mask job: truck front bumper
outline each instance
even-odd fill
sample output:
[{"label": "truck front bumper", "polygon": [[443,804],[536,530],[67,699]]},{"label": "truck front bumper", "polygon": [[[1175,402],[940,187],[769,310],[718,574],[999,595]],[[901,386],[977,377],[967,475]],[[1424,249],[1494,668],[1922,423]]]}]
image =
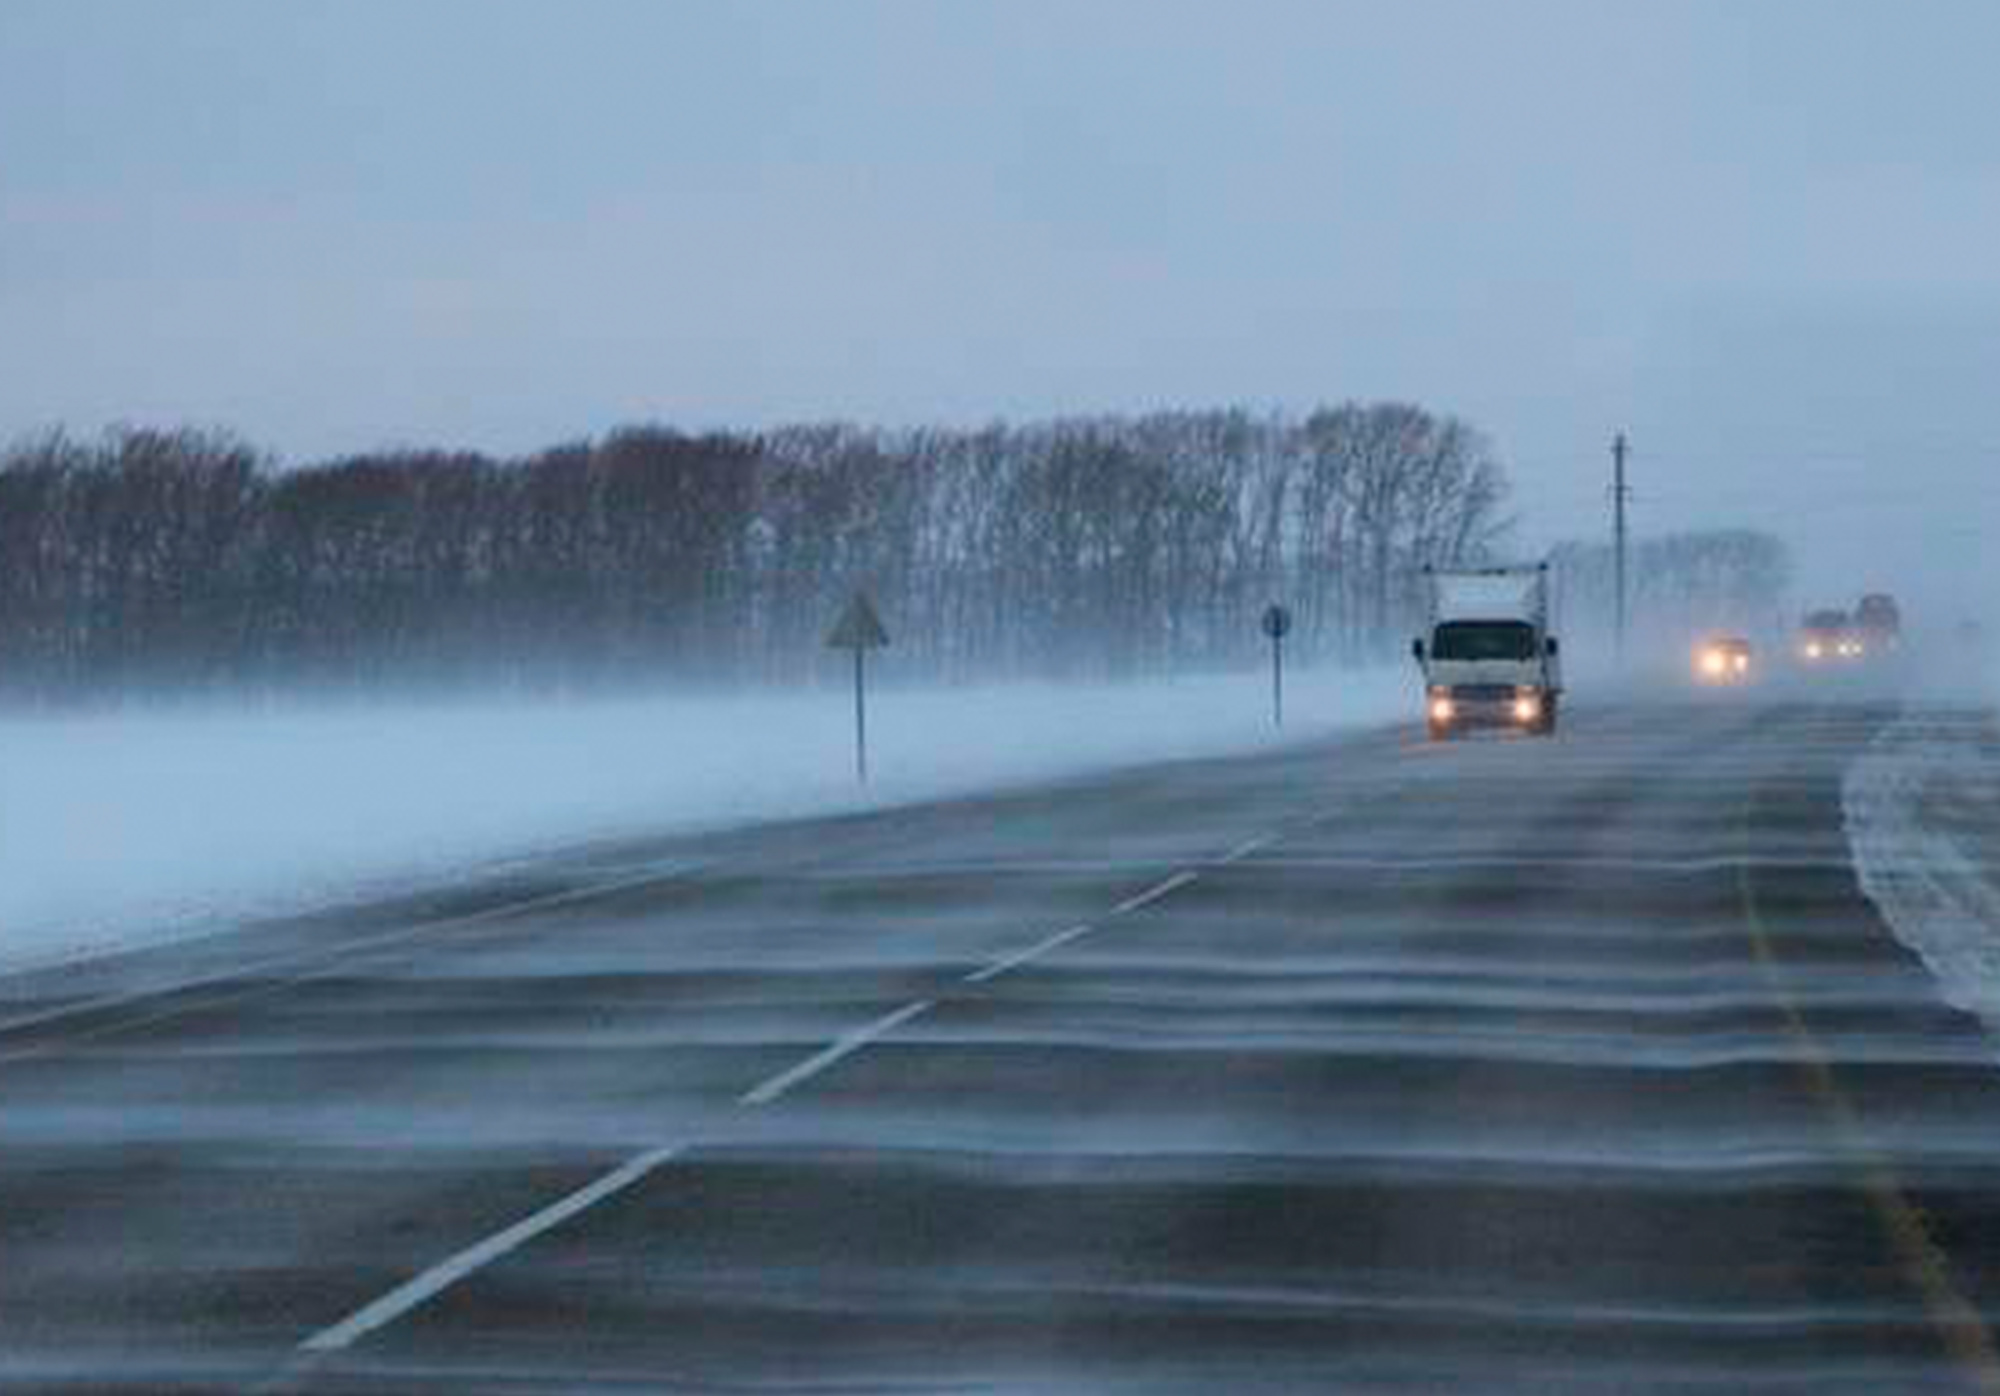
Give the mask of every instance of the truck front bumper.
[{"label": "truck front bumper", "polygon": [[1432,689],[1427,696],[1427,721],[1433,732],[1477,727],[1527,729],[1541,725],[1547,714],[1549,696],[1539,689],[1515,688],[1501,690],[1460,688],[1450,690]]}]

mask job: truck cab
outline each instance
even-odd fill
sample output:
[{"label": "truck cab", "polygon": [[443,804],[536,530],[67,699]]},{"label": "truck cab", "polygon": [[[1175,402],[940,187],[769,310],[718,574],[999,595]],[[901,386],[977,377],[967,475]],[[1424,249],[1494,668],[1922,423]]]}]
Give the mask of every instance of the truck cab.
[{"label": "truck cab", "polygon": [[1413,641],[1412,652],[1424,676],[1427,731],[1436,741],[1473,727],[1511,728],[1541,735],[1554,734],[1562,690],[1559,642],[1549,631],[1545,565],[1429,572],[1430,612],[1426,633]]}]

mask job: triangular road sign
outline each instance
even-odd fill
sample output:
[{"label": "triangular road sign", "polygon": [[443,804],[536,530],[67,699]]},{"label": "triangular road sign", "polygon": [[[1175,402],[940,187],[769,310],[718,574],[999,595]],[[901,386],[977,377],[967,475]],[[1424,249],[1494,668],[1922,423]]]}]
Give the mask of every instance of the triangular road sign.
[{"label": "triangular road sign", "polygon": [[861,650],[885,647],[890,643],[889,637],[877,612],[865,593],[856,592],[829,634],[826,642],[829,647],[838,649]]}]

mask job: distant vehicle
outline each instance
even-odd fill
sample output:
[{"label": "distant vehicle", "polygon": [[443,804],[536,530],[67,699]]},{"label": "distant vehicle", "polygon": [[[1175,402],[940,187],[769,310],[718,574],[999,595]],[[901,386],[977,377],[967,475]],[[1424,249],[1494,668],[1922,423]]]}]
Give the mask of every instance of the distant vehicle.
[{"label": "distant vehicle", "polygon": [[1747,682],[1751,676],[1752,646],[1749,640],[1740,636],[1726,635],[1711,639],[1696,647],[1694,664],[1697,681],[1711,685],[1734,685]]},{"label": "distant vehicle", "polygon": [[1900,646],[1902,627],[1900,608],[1892,596],[1882,593],[1874,593],[1861,598],[1855,613],[1854,626],[1857,637],[1869,653],[1886,654]]},{"label": "distant vehicle", "polygon": [[1833,664],[1862,658],[1866,648],[1845,611],[1828,609],[1811,612],[1805,618],[1799,632],[1799,656],[1810,665]]},{"label": "distant vehicle", "polygon": [[1477,569],[1426,569],[1429,611],[1426,634],[1412,641],[1412,652],[1424,675],[1427,730],[1433,740],[1442,740],[1465,728],[1478,726],[1512,728],[1546,736],[1555,733],[1563,688],[1558,640],[1550,631],[1548,573],[1547,564]]}]

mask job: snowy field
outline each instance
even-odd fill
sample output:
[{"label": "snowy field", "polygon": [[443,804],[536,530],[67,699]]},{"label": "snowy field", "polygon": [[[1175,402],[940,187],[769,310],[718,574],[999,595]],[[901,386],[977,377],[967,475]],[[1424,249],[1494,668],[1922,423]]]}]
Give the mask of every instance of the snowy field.
[{"label": "snowy field", "polygon": [[[1246,749],[1273,743],[1267,675],[1249,674],[1128,687],[888,691],[870,706],[874,782],[864,795],[853,781],[850,695],[836,688],[806,696],[496,706],[367,706],[271,711],[236,709],[0,720],[0,971],[40,965],[433,880],[475,876],[499,863],[604,835],[686,829],[884,805],[1133,763]],[[1288,739],[1400,718],[1415,711],[1415,678],[1400,671],[1288,675]]]}]

